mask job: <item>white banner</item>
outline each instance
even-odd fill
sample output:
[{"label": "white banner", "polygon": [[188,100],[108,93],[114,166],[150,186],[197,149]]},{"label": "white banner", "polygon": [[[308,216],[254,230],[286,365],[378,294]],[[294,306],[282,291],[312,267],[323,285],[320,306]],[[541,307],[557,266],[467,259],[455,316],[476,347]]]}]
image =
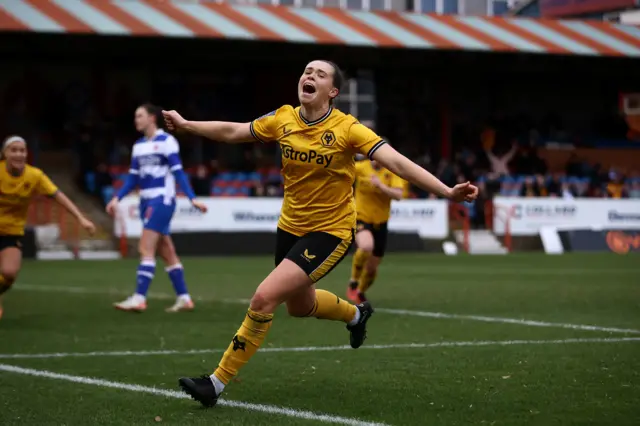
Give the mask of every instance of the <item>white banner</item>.
[{"label": "white banner", "polygon": [[509,217],[510,234],[515,235],[537,235],[543,226],[566,226],[570,224],[572,228],[581,227],[587,229],[596,228],[619,229],[640,229],[640,200],[634,199],[598,199],[582,198],[571,200],[543,197],[537,198],[495,197],[494,202],[494,231],[501,236],[505,233],[505,218]]},{"label": "white banner", "polygon": [[[171,232],[251,232],[258,231],[275,233],[283,200],[279,198],[220,198],[216,197],[204,198],[197,198],[208,206],[208,212],[204,214],[192,207],[188,199],[179,197],[171,225]],[[391,216],[388,224],[389,230],[400,232],[417,232],[422,238],[444,238],[448,233],[448,206],[446,201],[438,200],[404,200],[393,202]],[[115,236],[121,236],[124,230],[126,237],[139,237],[143,231],[138,209],[139,201],[138,196],[128,196],[119,203],[118,219],[114,226]]]}]

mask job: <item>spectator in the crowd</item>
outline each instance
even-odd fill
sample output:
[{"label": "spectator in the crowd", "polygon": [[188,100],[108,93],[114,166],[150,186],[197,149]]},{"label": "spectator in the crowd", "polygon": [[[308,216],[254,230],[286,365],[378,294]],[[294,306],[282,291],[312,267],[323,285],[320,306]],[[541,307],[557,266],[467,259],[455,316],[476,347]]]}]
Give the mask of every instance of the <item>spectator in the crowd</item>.
[{"label": "spectator in the crowd", "polygon": [[247,172],[251,172],[256,170],[256,162],[254,156],[253,147],[247,146],[243,153],[244,161],[243,159],[242,163],[239,168],[239,171]]},{"label": "spectator in the crowd", "polygon": [[514,142],[510,150],[506,154],[499,156],[495,155],[491,150],[486,150],[485,152],[490,162],[491,166],[491,171],[500,175],[509,175],[509,164],[517,153],[518,147],[517,143]]},{"label": "spectator in the crowd", "polygon": [[547,188],[545,176],[541,174],[539,174],[535,176],[537,187],[540,193],[541,194],[539,195],[544,197],[548,196],[548,190]]},{"label": "spectator in the crowd", "polygon": [[454,186],[456,183],[456,172],[454,164],[450,163],[447,159],[444,158],[439,161],[437,172],[437,175],[441,181],[450,186]]},{"label": "spectator in the crowd", "polygon": [[533,177],[527,177],[522,187],[520,192],[520,196],[525,197],[537,197],[541,196],[541,192],[537,182]]},{"label": "spectator in the crowd", "polygon": [[566,175],[569,176],[582,177],[584,173],[583,163],[579,159],[577,155],[574,152],[570,157],[566,165],[565,170]]},{"label": "spectator in the crowd", "polygon": [[486,177],[484,185],[486,193],[486,199],[493,199],[495,195],[500,193],[501,187],[500,176],[496,173],[491,172],[486,175]]},{"label": "spectator in the crowd", "polygon": [[538,154],[536,146],[530,146],[522,148],[514,160],[514,168],[517,174],[529,175],[544,174],[547,172],[547,166],[545,162]]},{"label": "spectator in the crowd", "polygon": [[206,166],[202,165],[198,165],[192,178],[191,183],[195,193],[198,196],[209,196],[211,192],[211,177],[208,170]]},{"label": "spectator in the crowd", "polygon": [[478,182],[475,184],[479,187],[479,192],[478,197],[475,202],[475,214],[472,220],[473,226],[477,229],[483,228],[485,224],[485,206],[487,201],[491,199],[489,196],[491,195],[487,190],[485,182]]},{"label": "spectator in the crowd", "polygon": [[589,196],[592,198],[607,198],[607,193],[606,193],[601,185],[592,185],[589,192]]},{"label": "spectator in the crowd", "polygon": [[468,150],[465,150],[460,153],[459,158],[459,162],[460,172],[464,177],[465,181],[476,181],[477,177],[476,164],[476,157],[474,153]]},{"label": "spectator in the crowd", "polygon": [[103,197],[102,196],[104,188],[111,187],[113,184],[113,179],[105,162],[100,162],[96,169],[95,178],[95,182],[96,194],[102,201]]},{"label": "spectator in the crowd", "polygon": [[547,185],[546,189],[547,189],[548,196],[553,197],[560,197],[562,194],[562,187],[560,175],[556,173],[552,178]]},{"label": "spectator in the crowd", "polygon": [[625,198],[628,196],[625,187],[624,176],[616,171],[612,171],[610,174],[610,182],[607,184],[606,189],[608,197],[617,199],[621,198]]},{"label": "spectator in the crowd", "polygon": [[589,175],[590,180],[592,184],[597,185],[602,185],[608,181],[608,177],[606,173],[602,169],[602,165],[599,163],[595,163],[591,168]]},{"label": "spectator in the crowd", "polygon": [[629,186],[628,196],[631,198],[635,198],[640,199],[640,178],[636,177],[635,177]]},{"label": "spectator in the crowd", "polygon": [[562,185],[562,198],[564,199],[571,200],[575,198],[577,193],[577,192],[572,184],[568,182],[563,182]]}]

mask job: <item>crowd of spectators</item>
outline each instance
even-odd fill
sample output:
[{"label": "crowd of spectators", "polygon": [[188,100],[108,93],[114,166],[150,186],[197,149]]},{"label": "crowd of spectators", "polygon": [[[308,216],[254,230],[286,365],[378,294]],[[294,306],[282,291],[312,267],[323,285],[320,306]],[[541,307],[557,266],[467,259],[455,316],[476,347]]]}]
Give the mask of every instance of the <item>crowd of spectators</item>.
[{"label": "crowd of spectators", "polygon": [[[479,185],[485,198],[489,199],[496,195],[518,197],[556,197],[568,199],[579,197],[612,198],[640,198],[640,174],[636,171],[619,170],[614,167],[608,168],[582,161],[574,154],[563,170],[550,172],[545,162],[537,153],[537,147],[513,145],[509,150],[503,153],[486,150],[463,149],[457,152],[453,161],[443,157],[435,163],[428,154],[413,158],[448,185],[471,180]],[[240,168],[222,167],[217,159],[186,168],[195,192],[200,196],[248,197],[255,196],[282,196],[283,190],[277,157],[261,155],[253,150],[245,150],[245,158]],[[101,162],[95,170],[85,174],[86,188],[107,201],[124,180],[128,168],[126,163],[111,166]],[[412,186],[410,192],[412,198],[433,198],[434,196]]]}]

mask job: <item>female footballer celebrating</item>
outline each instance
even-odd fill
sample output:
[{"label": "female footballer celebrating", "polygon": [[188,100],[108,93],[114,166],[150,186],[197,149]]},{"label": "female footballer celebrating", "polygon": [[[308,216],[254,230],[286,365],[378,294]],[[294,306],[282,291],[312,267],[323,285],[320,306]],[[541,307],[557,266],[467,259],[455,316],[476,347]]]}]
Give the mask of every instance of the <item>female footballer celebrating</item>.
[{"label": "female footballer celebrating", "polygon": [[[22,254],[21,247],[30,202],[34,195],[43,195],[52,197],[76,218],[82,227],[92,235],[95,231],[95,226],[90,220],[86,219],[73,202],[68,199],[51,181],[41,170],[27,164],[27,143],[21,136],[11,136],[3,142],[0,160],[0,296],[12,286],[21,268]],[[0,319],[3,312],[0,299]]]},{"label": "female footballer celebrating", "polygon": [[311,317],[345,322],[350,333],[350,343],[353,348],[361,347],[366,337],[366,325],[374,311],[369,302],[354,305],[325,290],[317,289],[315,284],[332,270],[346,254],[353,241],[356,224],[356,212],[352,188],[355,177],[354,155],[358,153],[366,155],[397,175],[431,192],[454,201],[472,200],[477,197],[477,188],[468,182],[451,188],[392,148],[371,130],[352,117],[333,108],[333,101],[338,95],[343,78],[338,66],[329,61],[315,60],[306,66],[298,83],[299,108],[286,105],[251,122],[244,123],[187,121],[175,111],[162,111],[169,130],[181,130],[226,143],[278,141],[281,147],[285,193],[278,227],[275,254],[275,268],[256,289],[244,320],[213,374],[200,378],[182,378],[179,382],[184,391],[205,406],[214,406],[224,388],[257,351],[271,326],[275,309],[282,303],[286,303],[289,314],[296,317]]}]

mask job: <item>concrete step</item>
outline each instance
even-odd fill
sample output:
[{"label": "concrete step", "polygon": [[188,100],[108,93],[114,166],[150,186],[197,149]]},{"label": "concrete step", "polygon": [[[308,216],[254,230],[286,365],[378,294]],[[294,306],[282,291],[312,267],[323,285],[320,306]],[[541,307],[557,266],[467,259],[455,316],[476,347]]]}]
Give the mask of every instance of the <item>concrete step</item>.
[{"label": "concrete step", "polygon": [[469,252],[470,254],[479,255],[505,255],[508,253],[507,249],[503,247],[490,249],[481,249],[475,248],[475,249],[470,247]]},{"label": "concrete step", "polygon": [[[468,241],[470,254],[507,254],[508,251],[492,232],[487,230],[471,230],[469,233],[469,237]],[[460,230],[458,230],[453,233],[456,242],[460,245],[464,244],[465,232]]]},{"label": "concrete step", "polygon": [[500,249],[504,247],[503,245],[499,244],[479,244],[471,242],[469,242],[469,248],[488,249],[500,248]]}]

